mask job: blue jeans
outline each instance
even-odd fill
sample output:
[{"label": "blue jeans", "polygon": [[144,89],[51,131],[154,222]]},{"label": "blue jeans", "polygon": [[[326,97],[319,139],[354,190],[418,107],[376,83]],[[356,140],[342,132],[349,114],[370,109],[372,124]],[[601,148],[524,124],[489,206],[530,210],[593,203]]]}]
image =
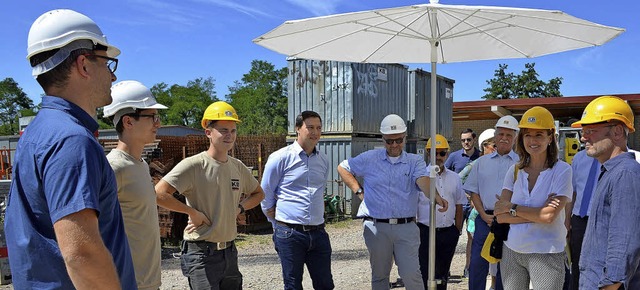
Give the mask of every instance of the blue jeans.
[{"label": "blue jeans", "polygon": [[182,247],[183,247],[181,258],[181,268],[183,273],[188,279],[190,289],[242,289],[242,275],[238,269],[237,250],[234,243],[228,248],[221,250],[216,250],[213,243],[203,242],[191,242],[183,241]]},{"label": "blue jeans", "polygon": [[308,231],[298,231],[287,226],[276,223],[275,225],[273,239],[275,247],[281,262],[283,275],[284,289],[303,289],[302,284],[304,265],[308,268],[314,289],[333,289],[334,285],[331,272],[331,247],[329,237],[324,229],[319,229]]},{"label": "blue jeans", "polygon": [[[482,218],[480,214],[475,218],[475,230],[473,238],[469,270],[469,290],[485,290],[488,271],[489,269],[489,264],[485,259],[481,257],[481,251],[490,229],[486,222]],[[498,270],[496,276],[496,290],[503,290],[503,288],[500,267],[498,265]]]}]

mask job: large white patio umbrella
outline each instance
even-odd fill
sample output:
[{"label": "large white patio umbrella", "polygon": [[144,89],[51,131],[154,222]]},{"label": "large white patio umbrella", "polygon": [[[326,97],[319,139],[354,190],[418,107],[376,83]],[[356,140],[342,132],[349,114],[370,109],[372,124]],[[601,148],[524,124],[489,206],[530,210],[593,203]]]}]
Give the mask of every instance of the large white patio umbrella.
[{"label": "large white patio umbrella", "polygon": [[[252,41],[271,50],[296,58],[368,63],[431,63],[431,113],[430,136],[435,141],[436,127],[436,63],[442,63],[511,58],[527,58],[603,44],[621,34],[624,29],[601,25],[571,16],[560,11],[483,6],[442,5],[436,0],[431,0],[432,3],[394,8],[373,10],[288,21]],[[430,194],[431,206],[429,280],[429,289],[435,289],[434,273],[435,257],[435,142],[432,142],[430,160],[432,164]]]}]

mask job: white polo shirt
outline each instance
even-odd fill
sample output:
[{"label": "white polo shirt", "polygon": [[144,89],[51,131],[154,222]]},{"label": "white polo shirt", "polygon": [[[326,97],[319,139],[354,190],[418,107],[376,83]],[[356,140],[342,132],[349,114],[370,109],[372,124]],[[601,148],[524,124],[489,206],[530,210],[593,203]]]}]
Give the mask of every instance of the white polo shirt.
[{"label": "white polo shirt", "polygon": [[[442,174],[438,174],[435,179],[437,192],[447,201],[449,205],[447,211],[444,212],[436,211],[436,228],[449,227],[455,224],[456,204],[466,204],[467,200],[466,196],[462,188],[462,184],[459,175],[455,173],[455,172],[445,168],[445,170]],[[423,224],[429,225],[430,219],[430,200],[421,192],[419,195],[419,199],[417,215],[417,221]],[[437,204],[435,208],[441,208]]]},{"label": "white polo shirt", "polygon": [[[570,165],[562,161],[558,161],[552,168],[542,171],[538,177],[535,186],[530,193],[528,189],[528,174],[523,170],[519,170],[516,182],[513,181],[513,174],[506,174],[504,181],[503,189],[513,191],[511,202],[520,205],[530,207],[540,207],[544,206],[549,194],[554,193],[558,196],[566,196],[570,202],[573,193],[572,180],[572,173]],[[515,252],[522,253],[559,253],[565,250],[567,231],[564,224],[565,218],[565,210],[563,209],[551,224],[533,223],[511,224],[507,241],[505,241],[505,245]],[[513,173],[515,164],[508,169],[509,172]]]}]

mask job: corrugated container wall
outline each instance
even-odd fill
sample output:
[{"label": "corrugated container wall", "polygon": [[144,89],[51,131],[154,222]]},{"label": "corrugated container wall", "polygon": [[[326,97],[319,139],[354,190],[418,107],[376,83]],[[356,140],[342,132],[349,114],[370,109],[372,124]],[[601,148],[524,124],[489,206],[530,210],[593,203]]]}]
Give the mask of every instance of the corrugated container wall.
[{"label": "corrugated container wall", "polygon": [[288,62],[289,73],[288,84],[289,104],[288,108],[289,134],[295,134],[295,118],[301,111],[310,110],[317,111],[321,115],[323,122],[323,134],[347,134],[360,135],[379,134],[379,124],[383,117],[392,113],[407,117],[407,67],[400,64],[371,64],[293,59]]},{"label": "corrugated container wall", "polygon": [[[408,121],[408,137],[428,139],[430,136],[430,109],[431,101],[430,97],[431,93],[431,73],[419,69],[413,69],[408,71],[408,104],[409,106],[407,119]],[[438,75],[437,82],[437,117],[436,133],[443,135],[448,139],[452,139],[453,115],[453,86],[455,81]]]}]

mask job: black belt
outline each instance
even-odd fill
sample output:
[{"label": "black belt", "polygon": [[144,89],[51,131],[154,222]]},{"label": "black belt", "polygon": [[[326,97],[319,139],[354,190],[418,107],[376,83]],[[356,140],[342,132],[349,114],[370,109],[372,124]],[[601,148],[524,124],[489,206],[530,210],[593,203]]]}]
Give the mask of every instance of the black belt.
[{"label": "black belt", "polygon": [[323,223],[319,225],[308,225],[292,224],[279,221],[276,221],[276,223],[293,229],[297,231],[301,231],[303,232],[324,229],[325,225],[324,223]]},{"label": "black belt", "polygon": [[208,249],[217,251],[226,249],[232,246],[234,242],[235,241],[223,242],[218,242],[198,241],[185,241],[188,245],[189,246],[194,246],[202,250],[208,250]]},{"label": "black belt", "polygon": [[489,215],[493,215],[494,214],[494,210],[485,210],[485,213]]},{"label": "black belt", "polygon": [[396,224],[402,224],[409,223],[415,221],[415,218],[413,217],[405,218],[401,218],[381,219],[377,219],[370,217],[363,217],[364,220],[366,220],[383,223]]}]

